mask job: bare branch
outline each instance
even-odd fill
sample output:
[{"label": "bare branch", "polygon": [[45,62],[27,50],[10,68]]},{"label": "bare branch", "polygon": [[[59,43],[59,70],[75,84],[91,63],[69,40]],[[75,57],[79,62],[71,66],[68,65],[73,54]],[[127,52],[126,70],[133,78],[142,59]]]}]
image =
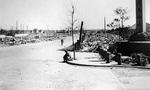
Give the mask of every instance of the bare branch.
[{"label": "bare branch", "polygon": [[[114,21],[121,22],[122,26],[123,29],[124,23],[126,20],[129,20],[129,16],[127,16],[128,12],[128,9],[126,7],[125,9],[121,7],[117,8],[115,11],[114,9],[114,13],[118,16],[120,17],[116,19],[114,19]],[[117,21],[117,19],[118,19],[118,20]]]},{"label": "bare branch", "polygon": [[76,19],[72,22],[75,24],[78,20]]}]

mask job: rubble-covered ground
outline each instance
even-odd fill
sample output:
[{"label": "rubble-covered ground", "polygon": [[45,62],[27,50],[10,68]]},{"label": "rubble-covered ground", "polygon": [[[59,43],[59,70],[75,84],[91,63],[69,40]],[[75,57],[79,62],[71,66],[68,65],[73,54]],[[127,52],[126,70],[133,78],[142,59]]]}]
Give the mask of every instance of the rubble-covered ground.
[{"label": "rubble-covered ground", "polygon": [[[17,36],[19,37],[15,36],[6,36],[2,41],[2,38],[0,38],[0,47],[7,47],[19,45],[23,44],[36,43],[50,41],[59,40],[57,39],[62,39],[68,36],[68,34],[63,33],[65,34],[50,35],[46,33],[47,34],[43,33],[29,33],[31,34],[26,34],[26,36]],[[15,34],[18,35],[22,35],[20,34]]]},{"label": "rubble-covered ground", "polygon": [[105,50],[107,50],[108,49],[110,44],[114,44],[115,42],[120,40],[121,39],[118,35],[106,33],[101,33],[93,32],[90,32],[86,33],[85,39],[82,44],[82,51],[93,51],[99,46],[100,46]]},{"label": "rubble-covered ground", "polygon": [[[0,90],[150,90],[149,84],[150,82],[150,74],[149,70],[119,68],[105,68],[87,67],[75,66],[69,65],[65,63],[62,63],[62,56],[66,53],[57,50],[66,46],[69,46],[72,42],[71,43],[71,38],[64,40],[64,46],[61,46],[60,41],[60,40],[30,44],[15,46],[10,47],[0,48],[1,52],[0,57]],[[88,58],[96,57],[94,53],[92,54],[89,53],[88,55],[81,52],[81,53],[76,54],[77,59],[81,59],[83,58],[81,57],[88,56]],[[72,57],[72,55],[74,53],[70,53]]]}]

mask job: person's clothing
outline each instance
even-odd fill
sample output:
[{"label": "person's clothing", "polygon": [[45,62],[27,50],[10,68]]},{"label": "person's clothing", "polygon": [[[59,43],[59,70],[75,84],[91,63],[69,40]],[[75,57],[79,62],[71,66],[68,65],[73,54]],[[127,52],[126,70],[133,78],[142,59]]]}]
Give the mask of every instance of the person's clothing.
[{"label": "person's clothing", "polygon": [[63,56],[64,62],[65,62],[69,60],[71,60],[71,55],[70,57],[69,53],[67,53]]},{"label": "person's clothing", "polygon": [[64,42],[62,38],[61,40],[61,45],[63,45],[63,41]]}]

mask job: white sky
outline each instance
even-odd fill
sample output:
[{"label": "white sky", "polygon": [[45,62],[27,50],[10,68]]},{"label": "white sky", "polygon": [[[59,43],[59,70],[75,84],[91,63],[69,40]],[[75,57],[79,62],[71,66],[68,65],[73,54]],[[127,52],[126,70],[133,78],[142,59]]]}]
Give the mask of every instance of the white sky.
[{"label": "white sky", "polygon": [[[76,18],[77,16],[79,23],[82,19],[84,22],[84,28],[91,28],[95,29],[99,28],[103,28],[103,18],[106,17],[108,23],[112,21],[114,17],[113,9],[114,10],[118,7],[128,8],[129,10],[129,12],[130,20],[126,22],[126,25],[131,25],[135,23],[135,0],[73,0],[75,1],[71,0],[0,0],[0,26],[3,28],[10,29],[11,25],[12,26],[15,28],[16,19],[19,22],[17,23],[24,25],[24,29],[28,24],[29,29],[37,28],[40,29],[47,29],[47,27],[50,29],[63,29],[69,25],[70,15],[71,6],[72,2],[75,6],[76,12]],[[150,0],[146,0],[146,21],[150,23]]]}]

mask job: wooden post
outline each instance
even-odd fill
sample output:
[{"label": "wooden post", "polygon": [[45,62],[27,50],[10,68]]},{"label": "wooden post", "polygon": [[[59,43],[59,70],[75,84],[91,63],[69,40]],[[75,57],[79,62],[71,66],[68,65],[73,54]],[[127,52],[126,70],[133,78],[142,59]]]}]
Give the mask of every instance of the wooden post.
[{"label": "wooden post", "polygon": [[81,47],[82,40],[82,36],[83,26],[83,22],[82,20],[80,30],[79,43],[79,47]]},{"label": "wooden post", "polygon": [[104,31],[106,35],[106,18],[104,16]]}]

